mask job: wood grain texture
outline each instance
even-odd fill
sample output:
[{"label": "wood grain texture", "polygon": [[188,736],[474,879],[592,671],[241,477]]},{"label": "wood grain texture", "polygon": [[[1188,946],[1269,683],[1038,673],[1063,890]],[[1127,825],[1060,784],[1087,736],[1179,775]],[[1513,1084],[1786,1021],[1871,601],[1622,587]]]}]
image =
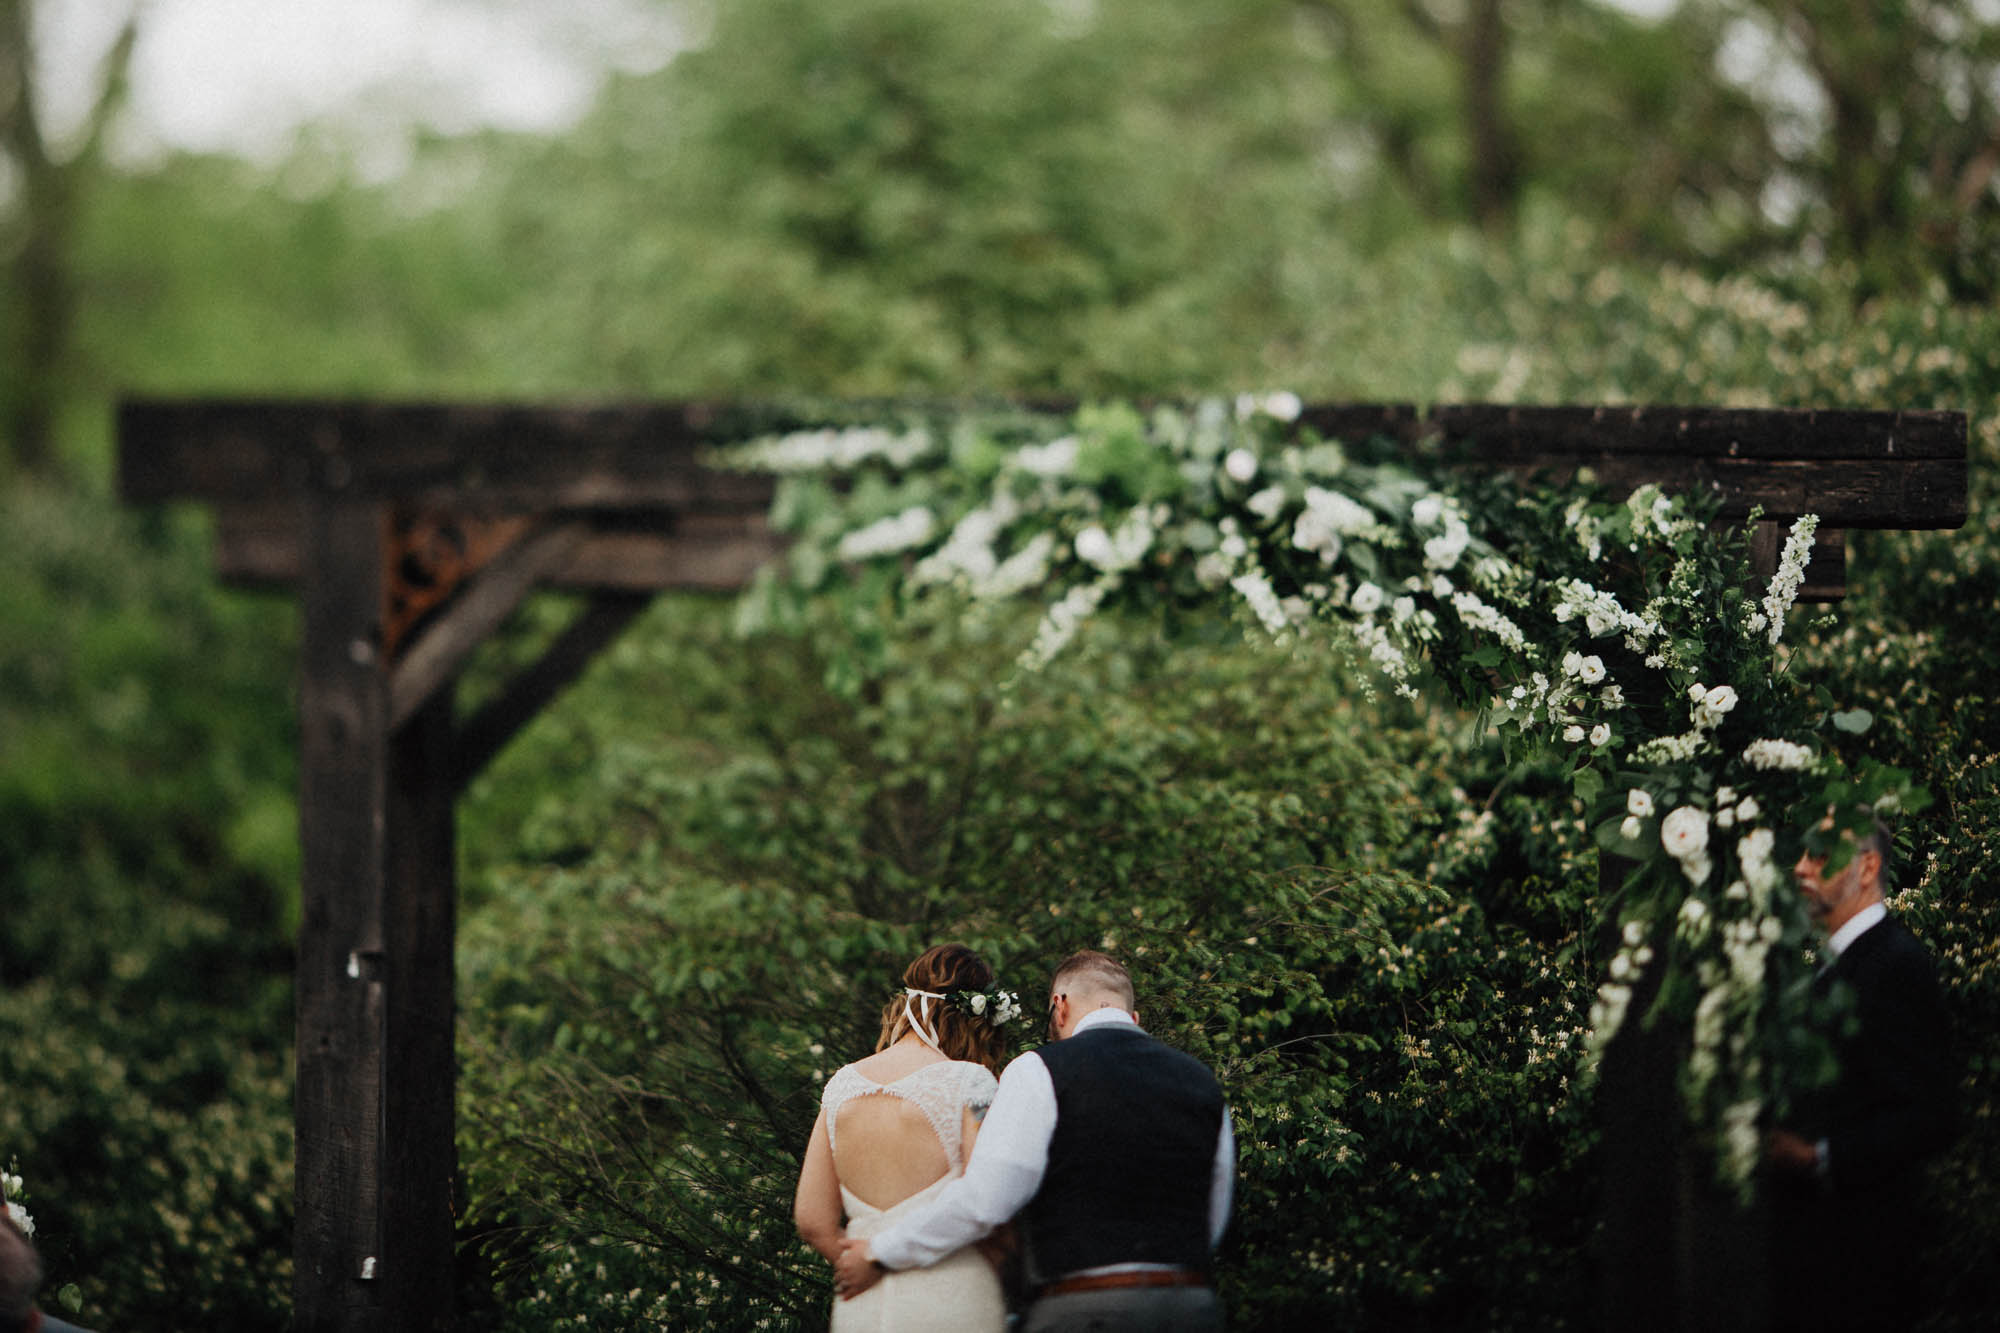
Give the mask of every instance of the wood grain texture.
[{"label": "wood grain texture", "polygon": [[384,1248],[380,1222],[383,1068],[387,1003],[383,965],[385,926],[382,916],[387,759],[387,691],[377,643],[384,516],[378,505],[327,502],[307,505],[302,525],[305,562],[300,716],[302,907],[297,966],[295,1325],[302,1333],[344,1332],[379,1321],[380,1288],[363,1273]]}]

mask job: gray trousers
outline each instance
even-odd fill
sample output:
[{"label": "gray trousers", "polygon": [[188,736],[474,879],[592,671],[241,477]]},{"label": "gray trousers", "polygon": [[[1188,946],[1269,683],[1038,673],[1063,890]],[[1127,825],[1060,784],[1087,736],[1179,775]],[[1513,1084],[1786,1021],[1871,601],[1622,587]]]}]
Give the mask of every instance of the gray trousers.
[{"label": "gray trousers", "polygon": [[1038,1299],[1028,1308],[1020,1333],[1219,1333],[1224,1327],[1222,1306],[1214,1290],[1206,1287],[1153,1287],[1077,1292]]}]

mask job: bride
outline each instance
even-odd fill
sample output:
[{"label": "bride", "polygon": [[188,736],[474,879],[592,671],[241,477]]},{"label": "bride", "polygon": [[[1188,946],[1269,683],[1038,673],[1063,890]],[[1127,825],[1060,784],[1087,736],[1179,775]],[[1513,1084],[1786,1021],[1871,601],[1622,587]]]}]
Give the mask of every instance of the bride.
[{"label": "bride", "polygon": [[[837,1260],[844,1236],[869,1237],[906,1211],[923,1206],[949,1180],[962,1173],[984,1111],[994,1096],[1003,1050],[1001,1026],[1020,1012],[1015,995],[994,988],[992,969],[964,945],[931,947],[904,970],[905,989],[886,1004],[876,1053],[837,1071],[827,1082],[802,1167],[795,1199],[795,1220],[801,1236],[830,1262]],[[968,1247],[929,1267],[893,1273],[851,1300],[835,1301],[831,1333],[897,1333],[944,1328],[984,1333],[1004,1328],[1006,1309],[1000,1280],[978,1248]]]}]

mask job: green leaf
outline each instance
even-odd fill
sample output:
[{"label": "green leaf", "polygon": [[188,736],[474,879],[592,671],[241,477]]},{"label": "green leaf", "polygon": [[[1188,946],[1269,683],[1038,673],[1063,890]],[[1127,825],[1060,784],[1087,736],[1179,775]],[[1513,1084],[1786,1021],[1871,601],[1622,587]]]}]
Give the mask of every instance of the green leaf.
[{"label": "green leaf", "polygon": [[1836,712],[1832,715],[1832,721],[1837,730],[1848,733],[1858,735],[1866,732],[1872,724],[1873,718],[1869,710],[1857,708],[1852,710]]}]

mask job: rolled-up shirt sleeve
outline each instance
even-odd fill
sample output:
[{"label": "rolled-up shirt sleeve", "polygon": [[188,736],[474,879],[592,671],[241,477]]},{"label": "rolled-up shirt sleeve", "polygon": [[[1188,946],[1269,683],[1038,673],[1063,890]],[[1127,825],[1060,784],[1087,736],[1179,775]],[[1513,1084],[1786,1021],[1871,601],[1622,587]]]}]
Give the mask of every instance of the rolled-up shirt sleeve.
[{"label": "rolled-up shirt sleeve", "polygon": [[1056,1124],[1057,1103],[1046,1065],[1032,1051],[1017,1058],[1005,1068],[964,1173],[944,1187],[933,1202],[873,1236],[868,1252],[887,1269],[927,1267],[1011,1220],[1035,1195],[1046,1171],[1049,1145]]}]

